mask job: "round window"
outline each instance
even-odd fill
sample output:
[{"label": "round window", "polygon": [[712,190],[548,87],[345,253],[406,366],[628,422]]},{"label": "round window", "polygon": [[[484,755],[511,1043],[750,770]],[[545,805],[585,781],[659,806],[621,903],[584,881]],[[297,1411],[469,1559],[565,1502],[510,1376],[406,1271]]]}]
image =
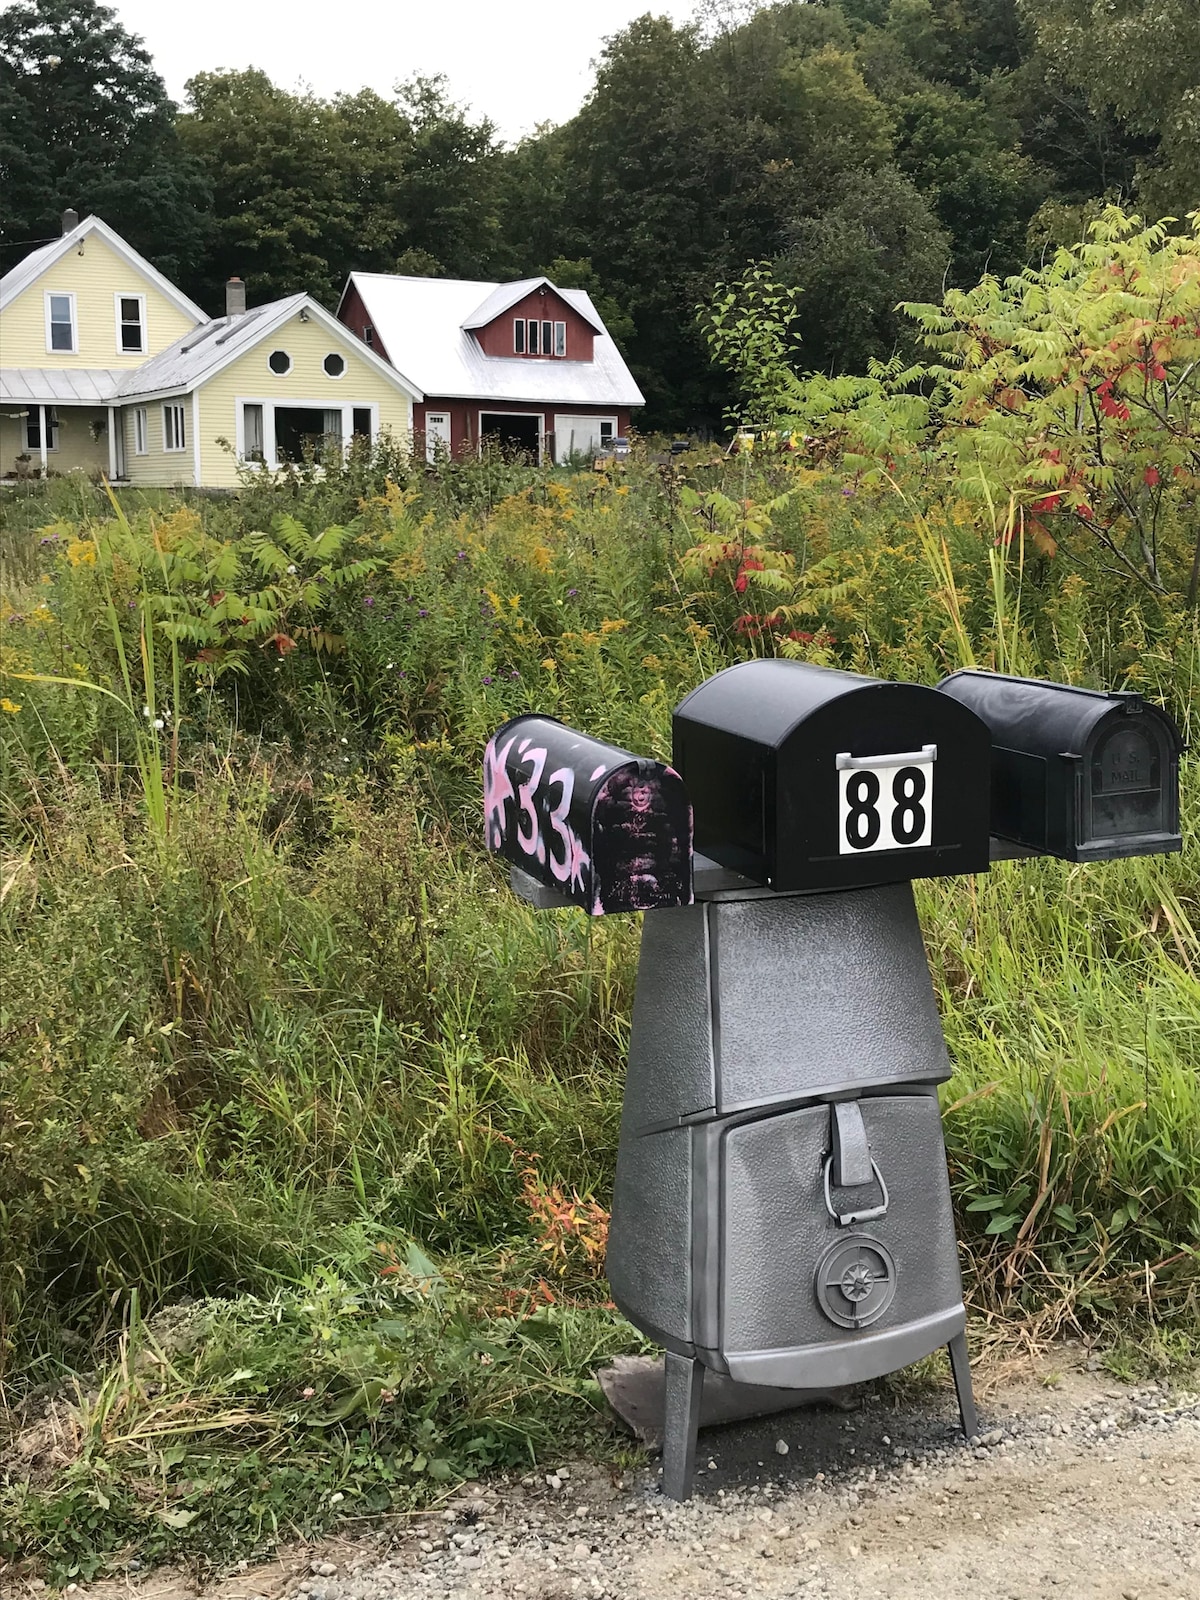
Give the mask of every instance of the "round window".
[{"label": "round window", "polygon": [[268,364],[271,371],[277,375],[285,375],[290,371],[292,362],[288,352],[281,350],[275,350],[268,356]]},{"label": "round window", "polygon": [[340,378],[346,370],[346,363],[344,357],[337,353],[330,353],[324,359],[323,365],[325,373],[332,378]]}]

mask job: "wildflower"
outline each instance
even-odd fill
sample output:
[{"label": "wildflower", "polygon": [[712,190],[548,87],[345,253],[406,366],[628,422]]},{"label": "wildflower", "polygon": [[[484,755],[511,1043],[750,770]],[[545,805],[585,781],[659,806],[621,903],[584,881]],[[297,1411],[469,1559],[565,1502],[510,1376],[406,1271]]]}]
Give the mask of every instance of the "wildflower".
[{"label": "wildflower", "polygon": [[302,1390],[302,1398],[309,1399],[314,1398],[316,1390],[312,1387],[307,1387]]},{"label": "wildflower", "polygon": [[366,608],[374,607],[375,601],[374,596],[368,595],[363,597],[363,606]]},{"label": "wildflower", "polygon": [[856,492],[853,486],[847,485],[842,488],[841,492],[843,497],[853,497]]},{"label": "wildflower", "polygon": [[488,686],[493,684],[494,678],[489,675],[485,675],[481,680],[484,686]]},{"label": "wildflower", "polygon": [[397,674],[399,678],[403,679],[407,677],[406,671],[402,670]]},{"label": "wildflower", "polygon": [[544,669],[550,672],[556,671],[557,663],[553,657],[548,657],[542,660],[541,664]]},{"label": "wildflower", "polygon": [[463,561],[467,559],[467,552],[464,550],[459,550],[456,554],[455,561]]},{"label": "wildflower", "polygon": [[160,731],[164,728],[165,724],[163,717],[158,717],[153,720],[153,726],[155,730]]},{"label": "wildflower", "polygon": [[20,703],[17,703],[6,697],[0,698],[0,710],[10,715],[16,715],[22,708]]},{"label": "wildflower", "polygon": [[509,674],[510,678],[515,680],[520,678],[520,672],[516,669],[512,669]]},{"label": "wildflower", "polygon": [[425,608],[420,608],[417,613],[419,618],[425,618],[429,616],[429,610]]},{"label": "wildflower", "polygon": [[344,736],[339,741],[344,745],[348,745],[348,738]]},{"label": "wildflower", "polygon": [[612,634],[626,629],[629,625],[627,620],[623,619],[606,619],[601,621],[600,627],[600,631],[602,635]]},{"label": "wildflower", "polygon": [[287,568],[288,575],[293,575],[296,573],[297,569],[295,564],[289,564]]},{"label": "wildflower", "polygon": [[148,720],[150,718],[151,714],[149,706],[144,704],[142,710],[143,717]]},{"label": "wildflower", "polygon": [[385,670],[391,670],[395,667],[393,662],[388,662],[386,666]]},{"label": "wildflower", "polygon": [[570,588],[567,592],[567,598],[573,598],[577,596],[578,592],[578,588]]}]

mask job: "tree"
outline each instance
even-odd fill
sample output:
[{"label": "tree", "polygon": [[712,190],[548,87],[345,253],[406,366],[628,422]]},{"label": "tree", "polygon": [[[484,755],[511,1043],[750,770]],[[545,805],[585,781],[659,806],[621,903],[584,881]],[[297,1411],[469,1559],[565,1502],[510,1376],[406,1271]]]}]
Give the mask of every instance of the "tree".
[{"label": "tree", "polygon": [[870,358],[886,358],[898,349],[911,352],[916,344],[911,327],[899,312],[898,301],[938,293],[950,261],[951,240],[914,184],[892,167],[849,177],[839,200],[819,215],[797,220],[789,230],[789,248],[775,266],[780,275],[804,289],[798,320],[808,366],[830,371],[864,371]]},{"label": "tree", "polygon": [[175,110],[140,40],[121,27],[113,10],[92,0],[19,0],[0,14],[0,241],[6,268],[22,257],[35,242],[58,235],[63,208],[101,216],[168,276],[176,279],[197,252],[204,189],[197,170],[185,159],[174,125]]},{"label": "tree", "polygon": [[1023,9],[1036,31],[1039,42],[1065,79],[1084,91],[1094,112],[1110,108],[1131,134],[1152,137],[1158,149],[1139,166],[1139,199],[1154,214],[1170,213],[1181,216],[1200,206],[1200,27],[1194,0],[1022,0]]},{"label": "tree", "polygon": [[[212,193],[203,266],[189,282],[211,304],[219,304],[222,284],[233,274],[244,278],[253,300],[265,300],[305,290],[328,302],[339,289],[344,260],[336,260],[349,243],[355,222],[363,217],[348,170],[347,149],[332,107],[310,95],[294,95],[275,87],[263,71],[200,73],[185,85],[190,110],[179,120],[183,142],[206,175]],[[404,126],[385,103],[373,96],[384,138],[402,135]],[[353,165],[364,160],[366,140],[361,137]]]}]

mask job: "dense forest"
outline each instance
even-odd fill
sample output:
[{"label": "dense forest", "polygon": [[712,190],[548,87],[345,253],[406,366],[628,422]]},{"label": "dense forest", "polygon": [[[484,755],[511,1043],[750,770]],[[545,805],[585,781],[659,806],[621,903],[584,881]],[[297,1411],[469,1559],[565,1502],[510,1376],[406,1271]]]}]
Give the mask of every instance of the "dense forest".
[{"label": "dense forest", "polygon": [[762,8],[705,6],[687,27],[647,14],[604,42],[592,89],[576,117],[507,148],[490,124],[457,105],[445,81],[411,76],[387,100],[369,89],[327,100],[281,90],[260,70],[197,74],[176,108],[144,47],[96,0],[19,0],[0,14],[0,263],[6,268],[56,229],[64,206],[100,214],[187,291],[215,311],[225,277],[239,273],[259,300],[306,288],[332,305],[350,269],[505,278],[540,272],[593,292],[648,396],[645,426],[695,427],[719,421],[729,381],[713,364],[696,312],[718,283],[768,261],[775,282],[798,291],[799,364],[815,371],[862,371],[868,359],[902,352],[915,333],[894,307],[1038,261],[1048,246],[1075,240],[1109,199],[1178,218],[1200,205],[1200,36],[1193,0],[795,0]]}]

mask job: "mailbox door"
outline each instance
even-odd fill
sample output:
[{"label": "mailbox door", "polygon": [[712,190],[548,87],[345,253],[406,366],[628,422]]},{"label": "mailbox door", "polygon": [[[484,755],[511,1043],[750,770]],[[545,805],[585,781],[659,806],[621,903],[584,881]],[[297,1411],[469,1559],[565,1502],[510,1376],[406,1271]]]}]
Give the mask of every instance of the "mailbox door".
[{"label": "mailbox door", "polygon": [[1094,848],[1102,849],[1106,841],[1115,841],[1116,853],[1126,854],[1130,843],[1139,838],[1155,841],[1161,850],[1163,837],[1176,833],[1178,826],[1173,754],[1156,718],[1144,714],[1135,716],[1117,714],[1105,719],[1095,732],[1082,770],[1084,814],[1079,837]]}]

